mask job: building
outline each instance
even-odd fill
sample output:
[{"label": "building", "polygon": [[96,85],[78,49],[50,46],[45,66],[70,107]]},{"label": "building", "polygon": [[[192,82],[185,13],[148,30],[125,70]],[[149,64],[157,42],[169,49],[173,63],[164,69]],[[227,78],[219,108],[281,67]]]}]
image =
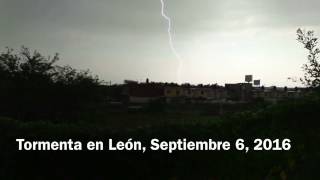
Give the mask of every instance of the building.
[{"label": "building", "polygon": [[124,95],[126,95],[129,102],[132,103],[149,103],[147,102],[158,100],[164,97],[164,89],[162,85],[161,84],[151,83],[145,83],[141,84],[129,84],[125,85],[124,90]]},{"label": "building", "polygon": [[247,102],[252,100],[252,92],[253,88],[251,83],[238,83],[236,84],[225,84],[225,90],[227,94],[227,99],[233,101]]},{"label": "building", "polygon": [[253,87],[251,83],[247,83],[225,84],[225,86],[211,85],[194,85],[186,84],[180,85],[172,83],[156,83],[147,81],[144,83],[140,83],[132,81],[127,81],[123,86],[122,95],[127,103],[147,103],[160,100],[169,103],[210,103],[233,102],[237,103],[250,102],[256,100],[263,100],[271,102],[276,102],[284,99],[293,98],[299,98],[305,96],[308,91],[304,88],[292,88],[262,87]]},{"label": "building", "polygon": [[215,85],[201,85],[195,86],[187,84],[188,85],[180,85],[182,86],[174,85],[168,85],[164,87],[164,88],[165,95],[167,102],[177,101],[200,102],[222,101],[226,99],[226,94],[223,87],[222,87]]},{"label": "building", "polygon": [[286,87],[282,88],[278,88],[274,86],[270,87],[266,87],[268,88],[262,87],[261,87],[253,89],[252,94],[252,95],[254,99],[262,99],[269,102],[276,102],[281,100],[290,99],[296,99],[300,98],[304,96],[308,93],[308,90],[305,88],[288,88]]}]

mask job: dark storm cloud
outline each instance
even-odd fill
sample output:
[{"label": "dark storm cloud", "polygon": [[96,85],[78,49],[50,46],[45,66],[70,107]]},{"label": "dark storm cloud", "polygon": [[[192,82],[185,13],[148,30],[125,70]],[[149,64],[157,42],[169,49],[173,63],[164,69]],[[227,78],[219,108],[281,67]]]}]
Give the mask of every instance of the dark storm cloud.
[{"label": "dark storm cloud", "polygon": [[[7,46],[16,48],[23,45],[38,49],[45,53],[50,53],[58,52],[62,54],[64,63],[74,65],[83,68],[90,68],[104,77],[122,79],[141,73],[136,77],[144,77],[148,74],[153,74],[160,79],[164,76],[161,70],[170,66],[174,66],[175,60],[168,45],[167,28],[167,23],[161,16],[160,11],[161,5],[159,0],[0,0],[0,48]],[[209,49],[206,53],[199,53],[211,57],[211,48],[222,46],[213,42],[216,38],[225,45],[243,43],[248,33],[241,34],[244,30],[257,29],[269,29],[261,33],[269,33],[270,37],[275,32],[284,30],[285,33],[292,32],[293,40],[295,28],[310,26],[315,30],[319,30],[320,0],[191,0],[166,0],[166,11],[173,21],[174,32],[176,36],[175,44],[182,55],[188,54],[194,61],[198,61],[193,48],[197,48],[201,51]],[[227,34],[227,38],[219,36],[220,31]],[[238,57],[243,50],[229,56]],[[215,59],[226,57],[217,53]],[[207,40],[208,47],[202,47],[205,43],[201,40]],[[124,72],[116,71],[120,66]],[[253,35],[251,41],[258,40]],[[146,65],[150,69],[145,73]],[[289,40],[286,45],[293,43]],[[194,40],[199,43],[196,46]],[[154,62],[159,66],[153,66]],[[275,58],[270,55],[270,59]]]},{"label": "dark storm cloud", "polygon": [[6,0],[2,2],[1,11],[1,15],[2,23],[12,30],[22,28],[28,30],[37,30],[37,28],[43,29],[51,31],[64,29],[68,30],[75,29],[91,33],[112,33],[122,31],[134,32],[144,30],[152,31],[152,28],[159,23],[154,21],[153,19],[157,15],[151,12],[159,9],[148,1],[137,0],[133,1],[115,0],[111,1],[93,0],[88,1],[88,0],[31,0],[21,1],[13,0]]},{"label": "dark storm cloud", "polygon": [[[87,33],[113,33],[148,34],[159,33],[163,32],[163,27],[164,23],[159,15],[160,11],[160,2],[157,0],[57,0],[1,0],[0,14],[1,24],[1,32],[11,33],[23,31],[67,31],[75,29]],[[302,0],[196,0],[167,0],[167,13],[171,16],[175,23],[176,30],[182,33],[203,30],[207,31],[211,30],[228,28],[258,26],[256,27],[265,26],[270,27],[279,26],[281,27],[303,25],[319,25],[320,12],[317,7],[320,7],[320,1],[316,0],[300,1]]]}]

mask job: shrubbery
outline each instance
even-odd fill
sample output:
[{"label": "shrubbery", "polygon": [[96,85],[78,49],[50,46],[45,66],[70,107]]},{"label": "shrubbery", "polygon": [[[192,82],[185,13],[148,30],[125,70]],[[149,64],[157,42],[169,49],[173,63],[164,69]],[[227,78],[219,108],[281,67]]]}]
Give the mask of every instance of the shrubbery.
[{"label": "shrubbery", "polygon": [[37,51],[32,52],[27,48],[23,47],[17,52],[9,48],[0,54],[0,115],[12,117],[24,120],[35,120],[39,119],[58,120],[66,119],[73,120],[77,119],[77,112],[88,110],[87,106],[98,103],[101,99],[101,82],[97,77],[92,75],[88,70],[84,71],[80,71],[68,66],[59,66],[55,64],[59,59],[58,53],[51,58],[43,56]]},{"label": "shrubbery", "polygon": [[[320,132],[319,115],[320,103],[318,94],[304,99],[284,102],[261,109],[243,112],[221,117],[222,119],[219,123],[174,125],[160,125],[127,131],[122,130],[112,131],[106,127],[102,127],[98,124],[94,125],[84,124],[69,124],[65,123],[55,124],[47,122],[23,122],[7,119],[0,119],[0,131],[5,133],[0,140],[0,147],[8,147],[1,150],[1,162],[4,168],[0,170],[7,177],[21,178],[19,174],[11,173],[10,169],[21,170],[25,172],[34,172],[34,168],[42,169],[31,176],[39,179],[61,179],[65,178],[78,179],[87,178],[96,179],[109,177],[123,179],[168,179],[172,178],[179,179],[269,179],[291,179],[295,180],[306,179],[317,179],[318,175],[317,169],[320,158],[319,150]],[[292,142],[292,150],[284,152],[268,151],[247,153],[234,151],[226,152],[179,152],[169,155],[165,152],[148,152],[143,155],[132,152],[90,152],[77,153],[19,152],[15,151],[16,144],[14,139],[23,137],[30,140],[35,139],[52,140],[73,138],[75,140],[105,140],[109,138],[126,140],[128,137],[141,140],[147,144],[150,139],[155,137],[164,140],[173,140],[179,138],[185,138],[197,140],[209,138],[231,141],[238,138],[244,138],[249,142],[256,138],[268,138],[275,139],[290,138]],[[51,178],[47,175],[50,168],[54,173]],[[69,160],[65,165],[58,162]],[[59,166],[59,171],[53,170]],[[15,164],[11,163],[14,158]],[[69,169],[63,172],[62,169]]]}]

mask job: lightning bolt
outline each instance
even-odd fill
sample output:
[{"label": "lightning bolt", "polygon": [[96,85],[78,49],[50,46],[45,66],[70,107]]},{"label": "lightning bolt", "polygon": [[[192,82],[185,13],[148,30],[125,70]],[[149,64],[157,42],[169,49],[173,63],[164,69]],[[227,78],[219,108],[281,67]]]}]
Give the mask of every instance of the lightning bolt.
[{"label": "lightning bolt", "polygon": [[172,22],[170,17],[166,15],[165,10],[165,4],[164,0],[160,0],[161,4],[161,14],[164,19],[168,22],[168,28],[167,30],[169,38],[169,44],[172,51],[175,56],[178,60],[179,61],[177,73],[178,82],[181,82],[181,75],[182,65],[183,63],[180,55],[175,48],[173,43],[172,28]]}]

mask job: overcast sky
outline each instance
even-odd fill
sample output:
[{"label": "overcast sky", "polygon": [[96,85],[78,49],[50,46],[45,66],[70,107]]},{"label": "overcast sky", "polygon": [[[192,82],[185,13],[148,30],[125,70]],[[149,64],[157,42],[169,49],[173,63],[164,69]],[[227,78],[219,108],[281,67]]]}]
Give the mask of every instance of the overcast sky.
[{"label": "overcast sky", "polygon": [[[160,0],[0,0],[0,47],[2,51],[7,46],[18,49],[22,45],[38,50],[44,54],[49,55],[58,52],[61,58],[60,64],[67,64],[80,69],[89,69],[104,80],[119,83],[126,79],[143,81],[148,77],[151,81],[174,82],[178,81],[177,76],[178,61],[171,50],[168,42],[167,23],[160,13],[161,7]],[[174,33],[174,45],[182,58],[181,81],[193,83],[231,83],[244,81],[244,74],[253,74],[255,79],[260,79],[264,85],[291,86],[300,85],[288,81],[287,77],[297,77],[302,76],[301,65],[306,62],[307,51],[297,42],[295,33],[298,27],[316,30],[316,35],[320,36],[320,0],[166,0],[166,14],[172,18]]]}]

